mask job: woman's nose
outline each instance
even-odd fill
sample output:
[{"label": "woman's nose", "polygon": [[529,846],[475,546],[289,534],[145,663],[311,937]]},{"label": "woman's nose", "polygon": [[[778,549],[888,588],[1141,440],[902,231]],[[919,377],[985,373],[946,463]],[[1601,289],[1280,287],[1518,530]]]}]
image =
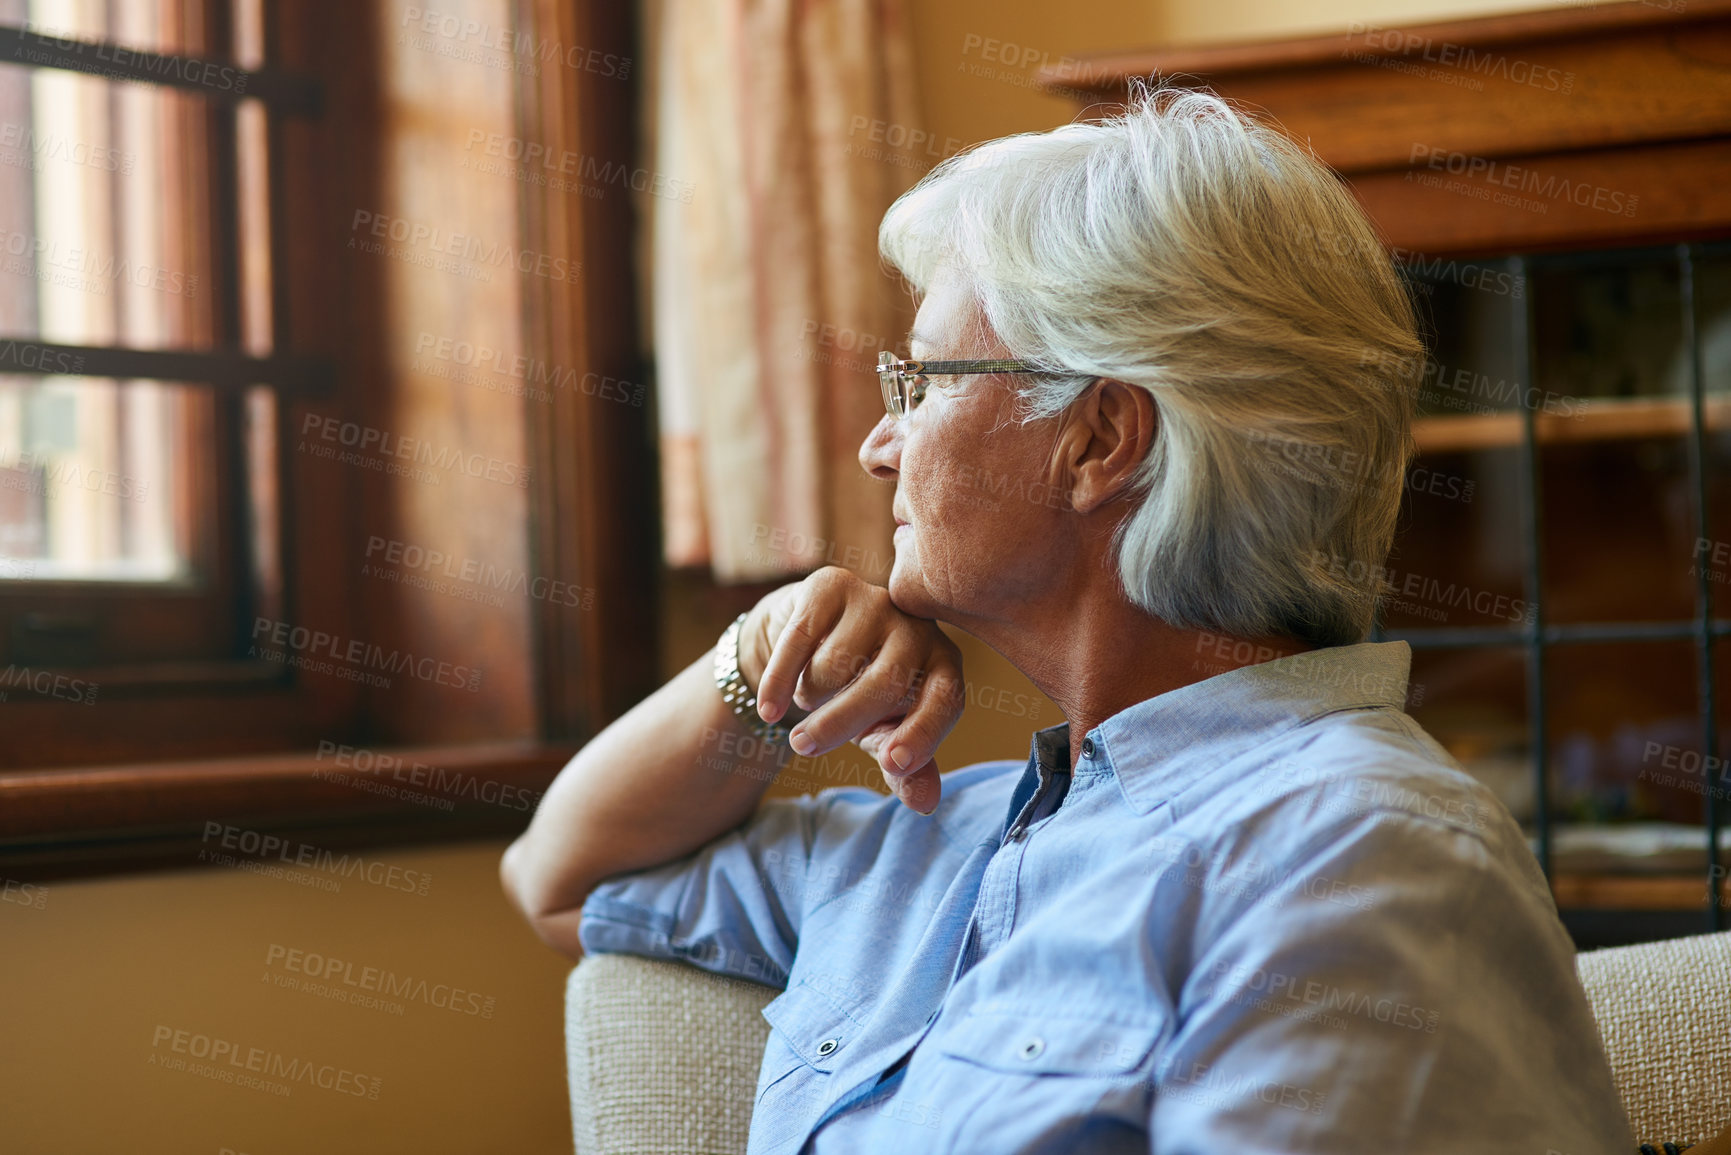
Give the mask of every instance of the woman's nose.
[{"label": "woman's nose", "polygon": [[860,449],[859,458],[862,468],[871,476],[885,481],[897,477],[903,437],[901,423],[886,413],[866,438]]}]

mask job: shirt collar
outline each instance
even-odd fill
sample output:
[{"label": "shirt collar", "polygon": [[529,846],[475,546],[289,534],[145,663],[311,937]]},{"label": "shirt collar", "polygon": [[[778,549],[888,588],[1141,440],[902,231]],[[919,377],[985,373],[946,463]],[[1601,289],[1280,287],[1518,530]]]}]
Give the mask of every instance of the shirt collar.
[{"label": "shirt collar", "polygon": [[[1136,813],[1147,814],[1208,772],[1279,733],[1327,713],[1351,708],[1404,707],[1412,652],[1405,640],[1327,647],[1228,671],[1156,696],[1120,711],[1088,732],[1094,750],[1075,770],[1105,769],[1115,772],[1127,803]],[[1067,723],[1036,732],[1031,762],[1046,752],[1048,766],[1067,767]],[[1054,756],[1041,743],[1062,743],[1066,750]]]},{"label": "shirt collar", "polygon": [[1069,722],[1062,723],[1036,731],[1031,740],[1029,769],[1037,773],[1043,768],[1048,773],[1070,771],[1069,738]]},{"label": "shirt collar", "polygon": [[1056,773],[1069,773],[1069,723],[1064,722],[1034,732],[1031,739],[1029,758],[1011,800],[1005,819],[1004,829],[1006,832],[1044,781]]}]

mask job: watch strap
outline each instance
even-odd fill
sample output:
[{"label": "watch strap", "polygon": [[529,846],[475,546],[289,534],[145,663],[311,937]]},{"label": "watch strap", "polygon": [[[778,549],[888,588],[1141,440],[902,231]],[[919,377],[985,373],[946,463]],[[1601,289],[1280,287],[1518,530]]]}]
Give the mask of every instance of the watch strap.
[{"label": "watch strap", "polygon": [[757,698],[740,673],[738,662],[740,632],[748,615],[749,611],[739,615],[721,635],[714,652],[714,675],[717,686],[736,717],[747,725],[754,737],[776,744],[786,741],[791,730],[789,726],[764,721],[756,712]]}]

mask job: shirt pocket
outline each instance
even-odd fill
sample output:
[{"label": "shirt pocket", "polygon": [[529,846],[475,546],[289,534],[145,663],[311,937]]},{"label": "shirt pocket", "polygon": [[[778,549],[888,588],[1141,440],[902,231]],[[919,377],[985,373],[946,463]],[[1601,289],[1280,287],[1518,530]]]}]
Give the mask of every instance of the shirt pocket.
[{"label": "shirt pocket", "polygon": [[1143,1021],[1066,1012],[973,1010],[929,1042],[941,1061],[930,1073],[934,1096],[944,1104],[945,1138],[961,1150],[1008,1150],[1041,1155],[1087,1150],[1091,1152],[1148,1151],[1146,1130],[1152,1103],[1154,1054],[1164,1031],[1164,1020]]},{"label": "shirt pocket", "polygon": [[1136,1077],[1149,1063],[1163,1026],[1161,1021],[1139,1022],[1117,1018],[1037,1011],[989,1011],[975,1009],[933,1043],[940,1054],[1004,1073],[1090,1077],[1119,1079]]},{"label": "shirt pocket", "polygon": [[752,1126],[753,1145],[769,1148],[802,1136],[822,1113],[833,1089],[829,1075],[843,1065],[862,1026],[839,1003],[804,982],[795,984],[765,1006],[761,1012],[771,1027],[761,1068]]},{"label": "shirt pocket", "polygon": [[862,1026],[842,1005],[817,989],[802,982],[791,987],[763,1007],[761,1013],[771,1027],[760,1077],[759,1098],[770,1087],[797,1071],[826,1075],[834,1071],[845,1059]]}]

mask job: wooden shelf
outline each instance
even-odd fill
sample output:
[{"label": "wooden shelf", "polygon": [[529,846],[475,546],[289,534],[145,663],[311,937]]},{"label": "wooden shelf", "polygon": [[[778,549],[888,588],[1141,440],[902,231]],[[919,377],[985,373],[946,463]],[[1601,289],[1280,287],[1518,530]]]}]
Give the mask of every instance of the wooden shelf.
[{"label": "wooden shelf", "polygon": [[1684,875],[1649,875],[1577,874],[1559,873],[1550,880],[1553,894],[1559,909],[1672,910],[1707,910],[1707,894],[1704,873],[1691,873]]},{"label": "wooden shelf", "polygon": [[1517,446],[1521,440],[1521,415],[1516,412],[1476,416],[1442,416],[1417,418],[1413,424],[1413,434],[1420,454],[1429,453],[1502,448]]},{"label": "wooden shelf", "polygon": [[1152,74],[1212,90],[1271,119],[1344,177],[1396,253],[1438,256],[1599,248],[1731,236],[1731,68],[1731,0],[1650,0],[1557,8],[1395,28],[1357,25],[1345,34],[1255,43],[1168,46],[1091,55],[1050,65],[1039,74],[1049,91],[1070,96],[1084,116],[1101,116],[1128,96],[1131,83]]},{"label": "wooden shelf", "polygon": [[[1688,398],[1609,399],[1577,402],[1573,414],[1539,413],[1535,415],[1535,439],[1543,444],[1556,444],[1687,435],[1691,427],[1691,404]],[[1421,417],[1414,422],[1413,432],[1420,453],[1517,447],[1522,441],[1522,414],[1518,411],[1482,415]],[[1717,396],[1706,399],[1703,410],[1704,425],[1709,430],[1731,429],[1731,397]]]}]

